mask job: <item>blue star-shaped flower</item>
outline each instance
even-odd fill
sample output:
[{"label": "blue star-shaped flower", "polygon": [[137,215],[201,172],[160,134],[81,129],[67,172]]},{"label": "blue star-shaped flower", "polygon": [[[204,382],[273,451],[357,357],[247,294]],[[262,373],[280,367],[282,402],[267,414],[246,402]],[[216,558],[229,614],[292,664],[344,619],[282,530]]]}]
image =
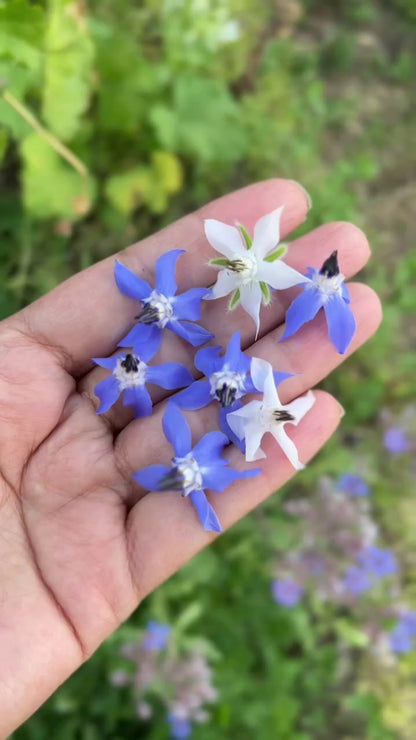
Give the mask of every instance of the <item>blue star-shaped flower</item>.
[{"label": "blue star-shaped flower", "polygon": [[355,596],[359,596],[370,589],[372,586],[372,582],[367,571],[364,569],[354,565],[348,567],[344,579],[343,584],[347,591],[348,591]]},{"label": "blue star-shaped flower", "polygon": [[359,556],[359,561],[362,567],[375,576],[381,578],[397,573],[397,563],[395,557],[389,550],[385,550],[374,545],[369,545]]},{"label": "blue star-shaped flower", "polygon": [[322,307],[324,310],[329,331],[329,338],[337,350],[341,355],[345,353],[354,335],[356,328],[355,318],[350,308],[350,296],[344,281],[344,275],[340,274],[336,250],[331,255],[323,264],[320,270],[308,266],[305,282],[300,284],[304,289],[291,304],[286,314],[286,324],[284,333],[280,340],[286,339],[295,333],[306,323],[312,320]]},{"label": "blue star-shaped flower", "polygon": [[166,648],[171,630],[171,625],[161,624],[154,620],[150,620],[146,626],[146,630],[143,636],[141,645],[146,652],[157,652]]},{"label": "blue star-shaped flower", "polygon": [[[236,331],[231,338],[224,356],[219,357],[222,347],[211,347],[202,349],[197,352],[194,362],[196,367],[205,375],[206,379],[193,382],[189,387],[175,395],[171,400],[181,408],[191,410],[196,410],[206,406],[212,401],[218,401],[220,405],[220,426],[224,433],[241,449],[242,443],[234,433],[227,422],[227,414],[240,408],[242,404],[240,399],[249,393],[259,393],[250,376],[250,370],[252,358],[247,356],[241,351],[240,332]],[[291,373],[275,372],[274,377],[277,385],[285,379],[291,377]]]},{"label": "blue star-shaped flower", "polygon": [[228,442],[228,438],[222,433],[217,431],[209,432],[192,448],[190,428],[179,408],[174,403],[168,403],[167,409],[163,417],[163,429],[166,437],[174,449],[175,454],[171,466],[163,465],[151,465],[133,474],[133,478],[142,486],[151,491],[180,491],[182,496],[190,498],[205,529],[209,531],[222,532],[222,527],[213,508],[209,503],[204,492],[205,487],[219,493],[237,479],[253,477],[261,473],[260,468],[241,472],[228,467],[228,461],[219,455]]},{"label": "blue star-shaped flower", "polygon": [[206,288],[193,288],[176,296],[177,286],[175,279],[175,268],[177,259],[185,250],[175,249],[164,254],[156,261],[156,272],[155,289],[125,266],[116,260],[114,273],[117,286],[122,293],[134,299],[141,301],[143,307],[137,318],[138,322],[120,342],[118,346],[131,347],[136,351],[140,352],[144,344],[150,348],[155,355],[161,345],[162,331],[165,327],[171,330],[194,346],[199,346],[213,337],[208,331],[194,322],[200,318],[201,312],[201,300],[210,294],[210,290]]},{"label": "blue star-shaped flower", "polygon": [[414,635],[404,620],[400,620],[390,632],[389,637],[389,641],[392,651],[398,654],[402,654],[410,652],[414,646]]},{"label": "blue star-shaped flower", "polygon": [[96,364],[112,371],[111,375],[96,385],[94,392],[101,402],[97,414],[106,413],[123,392],[123,405],[132,406],[136,417],[144,417],[152,414],[152,403],[151,398],[146,388],[146,383],[152,383],[168,390],[180,388],[192,383],[193,377],[187,368],[179,363],[174,362],[150,366],[146,364],[154,354],[149,346],[143,346],[141,354],[121,353],[113,357],[105,358],[93,358]]}]

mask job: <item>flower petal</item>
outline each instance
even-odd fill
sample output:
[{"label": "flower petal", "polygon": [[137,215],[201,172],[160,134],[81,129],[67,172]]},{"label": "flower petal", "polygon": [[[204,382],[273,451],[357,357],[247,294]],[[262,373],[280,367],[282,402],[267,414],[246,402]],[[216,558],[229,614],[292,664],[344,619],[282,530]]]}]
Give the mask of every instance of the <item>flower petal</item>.
[{"label": "flower petal", "polygon": [[[256,419],[245,423],[244,431],[245,435],[245,439],[246,453],[245,458],[247,462],[258,460],[267,457],[261,447],[261,442],[265,432],[265,428],[261,427]],[[230,421],[229,417],[227,421]]]},{"label": "flower petal", "polygon": [[190,451],[192,442],[191,437],[191,430],[184,416],[181,412],[178,406],[171,402],[168,402],[162,421],[163,430],[166,438],[173,447],[177,457],[183,457]]},{"label": "flower petal", "polygon": [[269,430],[295,469],[300,470],[305,467],[299,460],[297,449],[295,444],[288,436],[282,424],[278,423]]},{"label": "flower petal", "polygon": [[117,364],[118,358],[120,355],[115,356],[106,358],[92,358],[92,361],[96,364],[104,368],[108,369],[112,371],[114,370]]},{"label": "flower petal", "polygon": [[262,259],[270,252],[274,250],[280,242],[280,224],[281,216],[284,206],[282,206],[267,214],[258,220],[254,228],[254,234],[252,248],[257,256]]},{"label": "flower petal", "polygon": [[244,309],[252,318],[256,326],[256,338],[258,334],[260,326],[260,317],[259,317],[262,300],[262,292],[259,283],[253,281],[245,285],[241,285],[240,288],[241,304]]},{"label": "flower petal", "polygon": [[223,491],[236,480],[241,479],[255,477],[262,471],[259,469],[254,469],[243,471],[241,472],[229,467],[224,467],[222,468],[213,468],[203,473],[203,483],[204,487],[217,492],[221,492]]},{"label": "flower petal", "polygon": [[315,396],[312,391],[308,391],[305,395],[297,398],[293,401],[286,405],[281,407],[286,410],[295,417],[295,421],[287,423],[293,424],[296,426],[303,418],[313,406],[315,402]]},{"label": "flower petal", "polygon": [[152,413],[152,400],[147,390],[144,385],[136,386],[130,388],[126,388],[123,393],[123,406],[133,406],[135,418],[140,418],[150,416]]},{"label": "flower petal", "polygon": [[117,286],[122,293],[136,300],[142,300],[146,298],[151,294],[152,290],[151,286],[144,280],[140,278],[128,268],[117,260],[115,260],[114,275]]},{"label": "flower petal", "polygon": [[215,336],[202,327],[195,323],[184,321],[172,320],[167,323],[167,327],[179,336],[186,340],[193,346],[199,346],[205,343]]},{"label": "flower petal", "polygon": [[110,376],[96,385],[94,391],[95,396],[99,398],[100,405],[96,413],[101,414],[107,412],[116,402],[120,394],[119,382],[114,376]]},{"label": "flower petal", "polygon": [[180,363],[174,362],[170,362],[148,367],[146,377],[147,381],[166,389],[174,389],[183,387],[192,384],[194,379],[188,369]]},{"label": "flower petal", "polygon": [[241,401],[236,401],[232,408],[220,406],[219,411],[219,424],[221,429],[227,436],[230,442],[234,444],[242,453],[245,453],[244,433],[242,433],[242,437],[241,439],[238,437],[230,426],[227,420],[227,416],[234,411],[242,407]]},{"label": "flower petal", "polygon": [[351,310],[343,298],[335,294],[329,298],[324,305],[325,313],[329,331],[329,338],[339,353],[344,354],[348,347],[354,335],[356,328],[356,324],[354,316]]},{"label": "flower petal", "polygon": [[192,492],[189,496],[190,499],[197,512],[199,518],[204,528],[209,531],[222,532],[222,528],[217,516],[213,508],[209,503],[204,492],[202,490],[198,490]]},{"label": "flower petal", "polygon": [[275,289],[282,290],[305,283],[305,276],[293,268],[288,265],[280,259],[277,259],[274,263],[264,262],[259,264],[257,275],[258,279],[265,282],[273,288]]},{"label": "flower petal", "polygon": [[237,228],[214,219],[206,219],[204,222],[204,227],[206,238],[214,249],[229,259],[235,258],[235,255],[241,255],[245,253],[246,249],[244,241],[240,232]]},{"label": "flower petal", "polygon": [[282,341],[296,333],[304,323],[312,320],[323,305],[322,295],[318,289],[306,287],[295,299],[290,306],[286,314],[285,321],[285,329],[283,334],[279,341]]},{"label": "flower petal", "polygon": [[157,464],[149,466],[133,474],[132,477],[144,488],[151,491],[157,491],[161,481],[172,469],[170,466]]},{"label": "flower petal", "polygon": [[203,298],[207,298],[212,292],[206,288],[193,288],[177,296],[175,296],[172,302],[175,317],[179,319],[184,319],[194,321],[198,320],[201,315],[201,302]]},{"label": "flower petal", "polygon": [[240,280],[237,273],[233,273],[227,270],[221,270],[218,275],[216,283],[212,287],[212,291],[211,295],[207,297],[207,300],[212,300],[221,298],[237,289],[240,285]]},{"label": "flower petal", "polygon": [[197,369],[198,369],[208,377],[214,372],[223,367],[223,358],[219,357],[222,347],[208,347],[202,349],[197,352],[194,359],[194,363]]},{"label": "flower petal", "polygon": [[259,391],[264,393],[264,402],[267,407],[280,407],[280,402],[276,388],[273,369],[270,363],[260,358],[252,358],[251,365],[251,377],[255,387]]},{"label": "flower petal", "polygon": [[159,350],[162,338],[162,329],[155,324],[146,325],[138,323],[128,333],[118,344],[119,347],[133,347],[134,351],[139,355],[143,362],[147,362],[155,356]]},{"label": "flower petal", "polygon": [[155,283],[157,291],[167,297],[171,297],[176,293],[177,287],[175,276],[176,263],[178,258],[185,250],[181,249],[175,249],[163,254],[156,262],[156,276]]},{"label": "flower petal", "polygon": [[188,410],[197,410],[206,406],[213,400],[210,394],[210,385],[207,380],[193,382],[190,386],[172,397],[172,402],[176,404],[181,408]]},{"label": "flower petal", "polygon": [[[227,436],[221,432],[217,431],[213,431],[205,434],[195,446],[192,451],[193,456],[201,468],[206,468],[208,469],[226,465],[227,461],[221,456],[222,449],[229,443]],[[202,474],[206,474],[204,470]]]},{"label": "flower petal", "polygon": [[229,369],[242,374],[249,372],[251,363],[251,359],[242,352],[241,347],[241,335],[240,331],[236,331],[229,341],[224,358],[224,366],[227,365]]}]

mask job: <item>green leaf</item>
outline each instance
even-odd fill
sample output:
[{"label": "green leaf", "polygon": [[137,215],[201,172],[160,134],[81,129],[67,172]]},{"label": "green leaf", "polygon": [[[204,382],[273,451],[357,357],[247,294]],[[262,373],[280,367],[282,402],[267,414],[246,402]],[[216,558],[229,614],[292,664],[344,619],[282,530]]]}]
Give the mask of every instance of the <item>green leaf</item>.
[{"label": "green leaf", "polygon": [[0,55],[10,57],[16,62],[20,63],[33,70],[39,70],[42,60],[42,49],[44,33],[44,11],[42,7],[26,0],[9,0],[4,4],[0,5]]},{"label": "green leaf", "polygon": [[252,240],[245,227],[240,223],[237,224],[243,236],[247,249],[250,249],[252,246]]},{"label": "green leaf", "polygon": [[233,310],[238,304],[240,300],[241,295],[240,294],[240,289],[237,289],[233,294],[229,303],[229,310]]},{"label": "green leaf", "polygon": [[24,205],[31,214],[39,218],[47,218],[56,217],[67,218],[74,221],[84,216],[91,206],[94,192],[92,179],[87,180],[68,166],[42,136],[35,132],[26,137],[20,146],[20,151],[23,162],[22,180]]},{"label": "green leaf", "polygon": [[209,262],[209,264],[223,267],[228,267],[229,263],[229,261],[225,258],[217,258],[215,259],[211,259]]},{"label": "green leaf", "polygon": [[288,249],[287,245],[280,245],[280,247],[275,251],[270,254],[264,258],[264,261],[269,262],[273,262],[280,258],[281,258],[287,253]]},{"label": "green leaf", "polygon": [[266,305],[268,305],[271,301],[271,296],[269,287],[266,282],[261,281],[260,284],[261,289],[264,299]]},{"label": "green leaf", "polygon": [[43,91],[43,117],[48,127],[60,138],[65,141],[72,139],[78,130],[81,117],[88,105],[92,78],[93,46],[85,17],[75,12],[78,6],[69,4],[67,0],[49,0],[49,18],[46,33],[45,76]]},{"label": "green leaf", "polygon": [[152,162],[150,166],[138,166],[118,175],[114,175],[107,180],[105,191],[109,200],[115,208],[126,215],[131,214],[139,205],[146,204],[152,213],[162,213],[166,208],[170,195],[178,191],[182,183],[182,169],[179,161],[174,155],[167,152],[154,152],[152,156]]}]

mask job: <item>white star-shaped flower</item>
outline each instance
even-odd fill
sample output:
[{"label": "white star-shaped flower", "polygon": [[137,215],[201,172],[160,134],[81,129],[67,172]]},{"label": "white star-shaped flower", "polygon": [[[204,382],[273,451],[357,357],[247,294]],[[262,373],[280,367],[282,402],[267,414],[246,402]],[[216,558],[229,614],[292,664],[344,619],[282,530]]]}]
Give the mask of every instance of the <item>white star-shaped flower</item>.
[{"label": "white star-shaped flower", "polygon": [[224,258],[211,260],[210,264],[221,268],[216,282],[212,289],[212,295],[207,299],[215,299],[233,293],[230,303],[230,310],[240,303],[246,311],[254,320],[258,334],[260,322],[259,316],[261,303],[270,304],[270,288],[282,290],[297,285],[305,280],[303,275],[282,261],[287,249],[283,244],[279,246],[280,236],[280,220],[284,205],[259,219],[255,225],[253,239],[251,239],[244,227],[231,226],[213,219],[204,220],[206,238],[214,249],[222,254]]},{"label": "white star-shaped flower", "polygon": [[286,423],[297,425],[314,404],[315,400],[314,394],[310,391],[305,395],[285,405],[281,403],[277,392],[273,375],[273,369],[270,363],[254,357],[251,364],[251,377],[256,388],[264,393],[263,400],[250,402],[237,411],[232,412],[227,415],[227,421],[230,427],[240,440],[245,440],[246,450],[246,461],[250,462],[266,456],[260,445],[263,437],[267,432],[271,433],[293,466],[299,470],[305,466],[299,461],[297,448],[284,429]]}]

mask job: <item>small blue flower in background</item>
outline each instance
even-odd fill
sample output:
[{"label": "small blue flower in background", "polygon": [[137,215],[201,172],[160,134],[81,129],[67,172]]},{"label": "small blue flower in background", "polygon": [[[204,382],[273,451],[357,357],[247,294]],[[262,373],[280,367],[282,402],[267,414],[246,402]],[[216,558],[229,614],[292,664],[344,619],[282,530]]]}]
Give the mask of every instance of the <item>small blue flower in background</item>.
[{"label": "small blue flower in background", "polygon": [[410,442],[405,430],[399,427],[390,427],[384,434],[383,442],[386,449],[393,455],[404,454],[410,450]]},{"label": "small blue flower in background", "polygon": [[416,612],[407,612],[401,616],[400,620],[390,632],[389,638],[391,650],[399,654],[410,652],[414,646],[414,639],[416,636]]},{"label": "small blue flower in background", "polygon": [[192,728],[191,722],[187,719],[174,714],[170,713],[167,718],[168,723],[170,727],[170,735],[173,740],[185,740],[191,734]]},{"label": "small blue flower in background", "polygon": [[170,401],[163,418],[163,428],[165,436],[176,452],[171,465],[151,465],[132,475],[140,485],[152,491],[180,491],[182,496],[189,497],[205,530],[221,532],[222,527],[213,508],[209,503],[203,489],[207,488],[220,493],[235,480],[254,477],[260,473],[260,468],[241,472],[228,467],[228,461],[219,454],[229,442],[227,436],[218,431],[208,432],[192,449],[191,432],[188,424],[178,407]]},{"label": "small blue flower in background", "polygon": [[147,361],[152,358],[154,353],[149,346],[143,346],[141,354],[121,353],[113,357],[92,359],[96,364],[112,371],[111,375],[96,385],[93,391],[101,402],[97,414],[106,413],[123,392],[123,405],[132,406],[136,417],[142,417],[149,416],[152,412],[152,403],[151,398],[146,388],[146,383],[152,383],[166,389],[176,389],[190,384],[193,380],[192,376],[185,366],[178,363],[165,363],[154,366],[147,366]]},{"label": "small blue flower in background", "polygon": [[[173,397],[172,401],[181,408],[189,410],[195,410],[205,407],[212,401],[217,401],[220,405],[220,426],[224,433],[241,449],[241,442],[231,429],[226,418],[227,414],[242,407],[240,399],[249,393],[261,393],[254,385],[249,373],[251,365],[252,358],[245,355],[241,350],[241,341],[240,332],[236,331],[231,338],[224,356],[220,356],[221,347],[210,347],[199,350],[196,355],[194,362],[196,367],[205,375],[206,379],[197,381]],[[285,379],[291,377],[291,373],[274,372],[276,386]]]},{"label": "small blue flower in background", "polygon": [[372,582],[368,573],[365,569],[355,566],[348,566],[343,582],[345,589],[355,596],[359,596],[370,589],[372,586]]},{"label": "small blue flower in background", "polygon": [[176,296],[177,286],[175,279],[175,268],[177,259],[185,250],[175,249],[164,254],[156,261],[156,272],[155,289],[125,266],[116,260],[114,273],[117,286],[122,293],[141,302],[143,307],[137,318],[138,322],[124,338],[120,341],[119,346],[132,348],[140,353],[144,345],[148,346],[154,355],[159,349],[164,328],[169,329],[194,346],[199,346],[212,338],[212,334],[194,322],[200,318],[202,298],[210,296],[211,291],[206,288],[193,288]]},{"label": "small blue flower in background", "polygon": [[323,264],[320,270],[308,266],[304,282],[298,284],[304,289],[292,303],[286,314],[286,324],[284,333],[280,340],[286,339],[294,334],[306,323],[312,320],[322,307],[324,310],[329,331],[330,340],[341,355],[345,353],[354,335],[356,328],[355,318],[349,306],[350,298],[348,290],[344,282],[344,275],[340,274],[336,250],[331,255]]},{"label": "small blue flower in background", "polygon": [[364,479],[359,474],[344,473],[339,476],[337,483],[337,489],[354,497],[363,497],[367,496],[371,493],[371,489]]},{"label": "small blue flower in background", "polygon": [[363,568],[376,577],[381,578],[397,573],[397,563],[395,557],[389,550],[385,550],[373,545],[371,545],[359,554],[359,562]]},{"label": "small blue flower in background", "polygon": [[155,652],[164,649],[167,645],[169,636],[171,632],[171,628],[169,625],[161,624],[154,620],[148,622],[141,644],[143,648],[146,652]]},{"label": "small blue flower in background", "polygon": [[297,605],[303,593],[303,587],[295,581],[291,579],[277,579],[272,582],[272,594],[275,601],[287,607],[292,607]]}]

